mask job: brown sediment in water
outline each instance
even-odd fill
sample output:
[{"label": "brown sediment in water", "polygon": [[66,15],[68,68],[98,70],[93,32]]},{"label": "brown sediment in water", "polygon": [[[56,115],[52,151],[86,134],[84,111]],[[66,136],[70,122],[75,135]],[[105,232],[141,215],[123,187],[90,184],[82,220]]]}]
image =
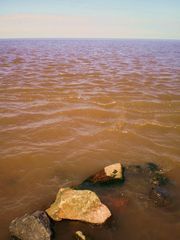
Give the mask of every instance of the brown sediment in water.
[{"label": "brown sediment in water", "polygon": [[[151,41],[71,40],[0,40],[0,47],[0,144],[1,151],[0,170],[0,202],[1,210],[0,219],[1,233],[0,239],[5,240],[8,236],[8,225],[13,218],[38,209],[45,209],[53,199],[59,187],[75,185],[106,165],[119,161],[126,164],[154,162],[162,166],[170,177],[174,181],[178,199],[180,199],[179,190],[180,185],[179,138],[180,128],[179,115],[180,107],[179,86],[180,66],[178,50],[180,46],[179,41]],[[115,222],[109,223],[106,229],[99,227],[96,233],[95,239],[117,239],[129,236],[128,240],[145,239],[179,239],[179,219],[180,211],[178,206],[174,213],[164,212],[153,208],[146,212],[136,201],[129,212],[115,214]],[[62,227],[72,223],[64,222]],[[137,186],[132,186],[130,192]],[[138,217],[136,211],[139,206]]]}]

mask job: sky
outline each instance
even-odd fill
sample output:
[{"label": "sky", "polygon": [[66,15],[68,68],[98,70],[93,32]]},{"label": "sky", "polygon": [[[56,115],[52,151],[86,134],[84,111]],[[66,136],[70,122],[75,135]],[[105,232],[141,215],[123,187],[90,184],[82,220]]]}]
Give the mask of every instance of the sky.
[{"label": "sky", "polygon": [[28,0],[0,0],[0,38],[42,38],[46,37],[79,38],[141,38],[170,39],[180,39],[180,0]]}]

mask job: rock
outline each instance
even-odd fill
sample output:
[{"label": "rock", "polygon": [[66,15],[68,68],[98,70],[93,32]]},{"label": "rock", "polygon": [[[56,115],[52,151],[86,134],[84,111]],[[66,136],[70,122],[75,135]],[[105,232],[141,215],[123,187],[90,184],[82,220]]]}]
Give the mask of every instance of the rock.
[{"label": "rock", "polygon": [[145,181],[149,182],[152,187],[155,186],[160,186],[165,185],[169,183],[169,180],[165,174],[162,169],[158,168],[160,167],[153,163],[145,163],[147,164],[139,165],[131,165],[126,167],[125,172],[125,176],[130,178],[133,176],[138,176],[144,178]]},{"label": "rock", "polygon": [[56,221],[59,221],[63,219],[76,220],[97,224],[101,224],[105,222],[111,215],[111,214],[108,208],[103,204],[101,202],[97,195],[93,192],[89,190],[76,190],[68,188],[61,188],[58,193],[55,202],[46,211],[51,218]]},{"label": "rock", "polygon": [[157,186],[159,187],[152,188],[149,194],[150,199],[152,200],[155,206],[160,207],[166,207],[170,206],[171,202],[171,199],[168,191],[164,188]]},{"label": "rock", "polygon": [[171,185],[170,186],[170,181],[163,170],[157,165],[153,163],[144,163],[146,164],[138,165],[131,165],[126,167],[125,170],[125,176],[127,180],[127,183],[132,182],[131,185],[134,185],[133,189],[140,192],[140,193],[144,193],[144,197],[147,194],[148,199],[150,199],[156,207],[169,207],[170,203],[171,201],[172,203],[172,198],[169,190]]},{"label": "rock", "polygon": [[77,231],[75,234],[77,240],[86,240],[86,236],[80,231]]},{"label": "rock", "polygon": [[122,165],[119,163],[115,163],[117,164],[114,164],[107,166],[102,170],[98,172],[94,175],[88,178],[85,182],[90,182],[94,184],[97,183],[105,183],[118,181],[122,181],[123,179],[123,172]]},{"label": "rock", "polygon": [[150,162],[146,164],[146,168],[149,169],[149,170],[151,173],[157,171],[161,170],[160,169],[159,166],[154,163]]},{"label": "rock", "polygon": [[169,180],[162,171],[158,172],[155,172],[151,180],[151,184],[160,186],[165,185],[169,182]]},{"label": "rock", "polygon": [[160,167],[153,163],[147,163],[143,169],[145,174],[147,174],[147,176],[149,176],[150,181],[151,185],[155,186],[155,185],[159,186],[166,185],[169,181],[169,180],[165,174],[162,169],[158,168]]},{"label": "rock", "polygon": [[50,225],[50,221],[46,213],[42,211],[37,211],[31,215],[27,214],[19,218],[14,219],[10,224],[9,229],[11,236],[12,236],[11,239],[14,240],[20,239],[21,240],[50,240],[52,235],[52,233]]}]

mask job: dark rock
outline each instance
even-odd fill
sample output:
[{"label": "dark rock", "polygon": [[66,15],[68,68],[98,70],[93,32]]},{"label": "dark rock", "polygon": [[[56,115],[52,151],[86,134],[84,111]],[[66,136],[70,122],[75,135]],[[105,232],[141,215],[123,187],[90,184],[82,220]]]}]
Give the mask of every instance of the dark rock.
[{"label": "dark rock", "polygon": [[126,167],[125,170],[125,175],[127,178],[131,178],[132,176],[136,176],[144,178],[145,181],[149,182],[152,186],[160,186],[165,185],[169,183],[169,179],[168,178],[165,174],[162,169],[158,168],[160,167],[153,163],[146,163],[148,164],[140,165],[131,165]]},{"label": "dark rock", "polygon": [[42,225],[47,229],[50,227],[50,222],[49,218],[45,212],[43,211],[37,211],[32,214],[35,218],[39,220]]},{"label": "dark rock", "polygon": [[165,174],[162,169],[158,168],[160,167],[153,163],[147,163],[145,166],[145,173],[149,172],[148,173],[150,179],[150,183],[153,185],[157,185],[159,186],[166,185],[169,181],[169,180]]},{"label": "dark rock", "polygon": [[31,215],[26,214],[23,216],[19,218],[14,219],[11,223],[9,227],[9,230],[12,237],[11,240],[50,240],[52,235],[51,227],[50,225],[50,221],[46,213],[42,211],[37,211]]},{"label": "dark rock", "polygon": [[169,180],[165,175],[163,172],[155,172],[151,179],[151,184],[160,186],[165,185],[169,182]]},{"label": "dark rock", "polygon": [[159,166],[153,163],[150,162],[146,164],[147,168],[152,172],[158,171],[161,169],[158,167]]},{"label": "dark rock", "polygon": [[170,185],[170,181],[161,168],[157,165],[153,163],[145,163],[147,164],[137,165],[131,165],[126,167],[125,170],[125,176],[127,181],[126,182],[131,186],[133,186],[133,190],[137,193],[138,191],[144,193],[144,196],[149,193],[149,195],[147,195],[148,199],[150,198],[157,207],[164,207],[169,205],[171,201],[171,195],[168,189],[169,189]]},{"label": "dark rock", "polygon": [[171,200],[169,192],[168,193],[167,189],[157,186],[157,187],[151,189],[150,193],[149,194],[150,199],[152,200],[155,205],[155,206],[160,207],[167,207],[171,204]]},{"label": "dark rock", "polygon": [[126,167],[126,170],[132,175],[136,174],[140,174],[143,175],[144,178],[145,176],[149,178],[152,175],[156,172],[160,170],[158,166],[156,164],[152,163],[145,163],[147,164],[137,165],[130,165]]}]

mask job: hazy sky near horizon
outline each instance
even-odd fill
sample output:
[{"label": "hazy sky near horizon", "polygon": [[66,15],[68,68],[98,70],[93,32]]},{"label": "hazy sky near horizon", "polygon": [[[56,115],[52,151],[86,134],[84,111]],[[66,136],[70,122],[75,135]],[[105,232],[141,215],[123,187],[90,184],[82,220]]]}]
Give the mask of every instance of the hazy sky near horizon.
[{"label": "hazy sky near horizon", "polygon": [[111,38],[168,38],[180,39],[180,0],[33,0],[29,1],[21,0],[0,0],[0,38],[21,37],[79,37],[96,38],[100,37]]}]

